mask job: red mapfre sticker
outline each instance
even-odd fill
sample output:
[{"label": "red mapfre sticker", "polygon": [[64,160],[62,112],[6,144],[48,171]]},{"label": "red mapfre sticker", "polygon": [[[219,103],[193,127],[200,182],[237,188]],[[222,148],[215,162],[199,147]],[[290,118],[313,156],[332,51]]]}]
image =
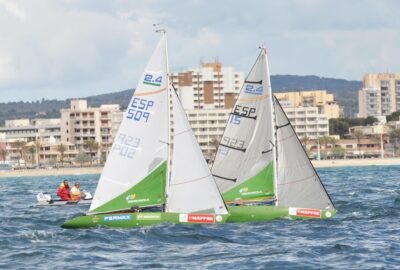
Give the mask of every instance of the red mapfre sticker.
[{"label": "red mapfre sticker", "polygon": [[191,223],[205,223],[214,224],[215,222],[215,215],[209,214],[188,214],[188,222]]},{"label": "red mapfre sticker", "polygon": [[296,210],[296,215],[299,216],[306,217],[321,218],[321,210],[317,209],[303,209],[299,208],[297,209]]}]

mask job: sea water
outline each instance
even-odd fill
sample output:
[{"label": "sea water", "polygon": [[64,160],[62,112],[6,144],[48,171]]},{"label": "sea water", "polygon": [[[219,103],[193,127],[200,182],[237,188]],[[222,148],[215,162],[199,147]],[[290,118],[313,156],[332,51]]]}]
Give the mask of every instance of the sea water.
[{"label": "sea water", "polygon": [[371,166],[369,167],[355,167],[318,169],[319,173],[338,210],[337,216],[331,220],[279,220],[261,223],[227,224],[216,226],[195,225],[189,226],[168,224],[132,229],[115,229],[103,228],[79,230],[62,229],[60,225],[66,220],[86,211],[88,206],[53,207],[39,208],[35,207],[36,195],[39,191],[48,191],[54,193],[60,182],[66,177],[72,185],[74,181],[79,181],[82,187],[94,193],[99,175],[87,175],[59,177],[26,177],[0,178],[0,269],[133,269],[137,268],[198,269],[400,269],[400,166]]}]

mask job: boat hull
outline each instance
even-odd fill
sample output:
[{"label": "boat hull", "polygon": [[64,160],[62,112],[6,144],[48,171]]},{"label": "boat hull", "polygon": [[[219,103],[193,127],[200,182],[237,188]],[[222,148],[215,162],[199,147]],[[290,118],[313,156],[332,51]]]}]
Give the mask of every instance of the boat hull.
[{"label": "boat hull", "polygon": [[[336,212],[330,211],[311,209],[297,208],[303,211],[294,212],[293,208],[270,206],[233,206],[229,208],[229,215],[199,214],[186,214],[176,213],[154,212],[128,213],[102,214],[80,216],[66,222],[61,227],[70,229],[77,228],[88,228],[102,226],[110,227],[127,228],[147,226],[163,223],[188,224],[209,224],[211,225],[227,223],[260,222],[286,218],[295,219],[326,219],[333,218]],[[319,211],[320,215],[319,218],[316,213]]]},{"label": "boat hull", "polygon": [[57,206],[69,206],[86,205],[90,205],[92,201],[92,199],[87,199],[89,200],[70,201],[65,201],[59,200],[49,201],[39,202],[35,205],[38,207]]}]

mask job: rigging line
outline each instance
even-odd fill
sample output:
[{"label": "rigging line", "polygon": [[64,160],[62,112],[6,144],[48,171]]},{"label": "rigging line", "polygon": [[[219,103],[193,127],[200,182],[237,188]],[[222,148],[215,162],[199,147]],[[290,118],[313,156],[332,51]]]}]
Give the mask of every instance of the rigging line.
[{"label": "rigging line", "polygon": [[216,175],[217,174],[211,174],[215,177],[216,177],[226,180],[236,182],[237,180],[237,178],[231,179],[233,178],[228,178]]},{"label": "rigging line", "polygon": [[222,146],[235,150],[244,152],[247,150],[244,148],[245,149],[241,148],[237,148],[227,145],[221,143],[218,145]]},{"label": "rigging line", "polygon": [[212,176],[212,174],[208,174],[208,175],[201,177],[190,180],[184,182],[173,184],[171,184],[171,186],[175,186],[189,183],[202,180],[203,179],[205,179],[209,177],[210,176]]},{"label": "rigging line", "polygon": [[238,116],[251,119],[256,120],[257,116],[252,117],[250,116],[242,115],[235,113],[232,112],[229,114]]},{"label": "rigging line", "polygon": [[254,84],[262,84],[262,80],[258,81],[251,81],[245,80],[245,83]]},{"label": "rigging line", "polygon": [[174,136],[177,136],[187,132],[191,131],[190,127],[189,129],[185,130],[182,131],[174,134]]},{"label": "rigging line", "polygon": [[308,180],[312,178],[314,178],[315,175],[310,175],[312,176],[309,176],[305,178],[289,182],[279,184],[277,184],[282,186],[285,185],[289,185],[294,184],[300,182],[302,182]]},{"label": "rigging line", "polygon": [[286,140],[295,136],[295,134],[293,134],[289,136],[281,139],[280,138],[278,142],[281,142]]}]

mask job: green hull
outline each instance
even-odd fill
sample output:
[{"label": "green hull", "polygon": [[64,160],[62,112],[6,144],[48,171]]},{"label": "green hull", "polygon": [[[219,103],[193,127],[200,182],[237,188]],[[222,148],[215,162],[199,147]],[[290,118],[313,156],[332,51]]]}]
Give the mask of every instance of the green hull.
[{"label": "green hull", "polygon": [[64,228],[88,228],[100,226],[124,228],[140,227],[164,223],[189,224],[215,224],[232,223],[255,222],[259,222],[285,218],[296,219],[326,219],[333,218],[337,212],[331,211],[310,209],[292,208],[272,206],[233,206],[228,209],[229,215],[199,214],[185,214],[175,213],[153,212],[131,213],[103,214],[80,216],[66,222],[61,226]]}]

